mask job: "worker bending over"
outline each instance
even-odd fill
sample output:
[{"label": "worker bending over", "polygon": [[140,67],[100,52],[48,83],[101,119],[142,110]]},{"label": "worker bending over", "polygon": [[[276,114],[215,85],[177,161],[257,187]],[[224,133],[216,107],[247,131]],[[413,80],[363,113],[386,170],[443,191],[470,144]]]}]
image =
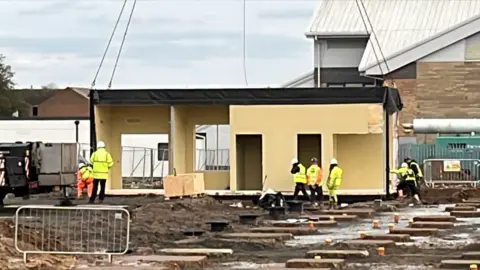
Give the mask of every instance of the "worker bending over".
[{"label": "worker bending over", "polygon": [[100,185],[99,202],[102,203],[104,199],[105,195],[106,182],[108,178],[109,171],[114,164],[111,154],[105,149],[105,144],[102,140],[97,143],[97,150],[90,156],[90,161],[93,166],[93,178],[94,176],[93,185],[93,189],[92,194],[90,198],[89,203],[94,203],[97,195],[99,185]]},{"label": "worker bending over", "polygon": [[308,197],[306,190],[307,179],[306,174],[306,170],[305,166],[300,163],[297,158],[293,158],[291,162],[292,166],[291,171],[295,185],[293,200],[296,200],[299,193],[301,191],[304,196]]},{"label": "worker bending over", "polygon": [[311,165],[307,170],[307,183],[309,187],[310,191],[311,201],[314,206],[318,206],[319,203],[322,204],[323,198],[323,188],[322,186],[323,172],[321,168],[318,164],[318,159],[314,157],[311,160]]},{"label": "worker bending over", "polygon": [[329,209],[336,209],[338,203],[337,192],[341,184],[342,180],[343,171],[338,165],[337,159],[333,158],[330,163],[329,174],[327,182],[327,186],[329,190]]},{"label": "worker bending over", "polygon": [[409,168],[412,169],[415,173],[416,180],[417,186],[418,191],[420,187],[420,186],[423,182],[423,174],[421,168],[417,162],[409,157],[408,157],[404,159],[404,162],[408,164]]},{"label": "worker bending over", "polygon": [[403,180],[403,182],[401,180],[398,186],[397,185],[397,189],[401,189],[405,186],[411,195],[415,200],[416,203],[420,204],[421,202],[418,193],[417,183],[415,175],[415,173],[413,169],[409,168],[408,164],[404,162],[404,163],[401,164],[401,168],[400,168],[396,170],[392,170],[391,173],[395,173],[399,175]]},{"label": "worker bending over", "polygon": [[79,169],[77,173],[77,198],[81,200],[83,193],[84,189],[87,188],[87,194],[89,198],[92,196],[93,186],[93,169],[91,165],[89,164],[80,163],[79,165]]}]

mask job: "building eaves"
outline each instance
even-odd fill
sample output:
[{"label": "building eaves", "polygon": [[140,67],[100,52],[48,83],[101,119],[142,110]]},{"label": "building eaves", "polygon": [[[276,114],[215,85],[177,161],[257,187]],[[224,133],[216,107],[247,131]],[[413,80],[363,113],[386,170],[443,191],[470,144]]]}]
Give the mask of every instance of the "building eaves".
[{"label": "building eaves", "polygon": [[460,23],[450,28],[440,32],[427,38],[391,55],[385,57],[385,60],[380,61],[380,63],[371,63],[367,66],[362,66],[362,62],[359,67],[359,71],[369,75],[375,75],[386,74],[388,70],[392,71],[418,60],[439,50],[477,33],[480,32],[480,14],[476,16]]},{"label": "building eaves", "polygon": [[[370,40],[362,58],[361,65],[363,67],[374,65],[386,58],[414,45],[480,14],[480,0],[462,0],[458,1],[448,0],[328,0],[321,0],[307,31],[307,36],[324,38],[356,36],[363,35],[370,36]],[[361,13],[366,20],[365,11],[370,20],[372,27],[366,22],[366,28]],[[365,10],[361,6],[359,11],[357,3],[364,4]],[[376,38],[371,35],[373,27]]]}]

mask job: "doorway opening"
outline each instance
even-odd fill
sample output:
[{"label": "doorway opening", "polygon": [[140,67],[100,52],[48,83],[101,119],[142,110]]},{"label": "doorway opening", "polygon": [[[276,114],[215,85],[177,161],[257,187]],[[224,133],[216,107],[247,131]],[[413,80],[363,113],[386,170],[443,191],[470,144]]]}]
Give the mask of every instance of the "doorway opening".
[{"label": "doorway opening", "polygon": [[263,186],[263,177],[262,154],[262,135],[236,135],[236,161],[237,171],[236,175],[237,179],[237,190],[262,190]]},{"label": "doorway opening", "polygon": [[304,166],[308,167],[313,157],[317,158],[320,167],[322,163],[322,138],[321,134],[297,134],[297,158]]}]

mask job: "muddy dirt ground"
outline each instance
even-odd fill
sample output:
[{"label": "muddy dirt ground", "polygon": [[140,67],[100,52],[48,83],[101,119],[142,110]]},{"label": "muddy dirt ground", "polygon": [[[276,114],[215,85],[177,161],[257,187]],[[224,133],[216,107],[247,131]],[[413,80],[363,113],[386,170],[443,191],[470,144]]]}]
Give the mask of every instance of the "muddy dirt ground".
[{"label": "muddy dirt ground", "polygon": [[[131,254],[140,255],[148,255],[157,254],[162,248],[228,248],[234,250],[234,254],[224,257],[209,259],[209,265],[216,269],[230,269],[224,264],[230,262],[246,262],[254,265],[244,267],[251,268],[269,264],[282,263],[293,258],[304,258],[307,251],[317,249],[337,249],[342,246],[341,240],[333,245],[326,246],[322,240],[314,241],[303,245],[301,240],[294,244],[278,241],[264,240],[248,241],[244,240],[226,241],[216,238],[214,234],[209,232],[209,226],[205,223],[212,220],[227,220],[230,224],[226,232],[245,232],[253,226],[240,224],[237,216],[242,213],[266,213],[259,209],[254,209],[252,202],[244,202],[241,208],[231,207],[232,201],[219,201],[209,197],[165,201],[163,197],[146,195],[137,197],[108,197],[104,204],[115,205],[127,205],[132,215],[130,239]],[[445,240],[444,244],[434,244],[431,239],[420,239],[418,245],[401,245],[389,249],[386,256],[376,256],[376,249],[370,250],[371,257],[349,261],[347,269],[409,269],[404,265],[416,265],[420,267],[414,269],[432,269],[437,266],[441,259],[456,258],[463,252],[480,250],[480,244],[475,244],[480,238],[480,234],[477,230],[480,223],[465,224],[456,227],[437,237]],[[22,255],[14,249],[13,238],[13,221],[5,217],[0,223],[0,269],[12,270],[23,269],[66,269],[75,264],[103,264],[105,258],[86,256],[76,258],[47,255],[38,257],[32,256],[30,265],[25,266],[21,261]],[[471,189],[422,189],[422,199],[429,204],[438,204],[453,203],[472,198],[480,198],[480,191]],[[43,204],[50,205],[55,202],[50,195],[41,195],[26,201],[11,198],[7,203],[14,204]],[[188,229],[200,229],[206,231],[200,240],[188,243],[177,242],[188,238],[182,232]],[[340,224],[337,230],[356,230],[356,224]],[[468,240],[463,241],[459,235],[467,235]],[[326,234],[334,234],[334,230],[326,230]],[[389,210],[398,212],[404,210],[393,208]],[[87,201],[77,201],[79,205]],[[380,215],[391,215],[391,213],[383,213]],[[361,221],[366,224],[372,220]],[[42,237],[37,235],[29,239]],[[55,239],[61,243],[63,239]]]}]

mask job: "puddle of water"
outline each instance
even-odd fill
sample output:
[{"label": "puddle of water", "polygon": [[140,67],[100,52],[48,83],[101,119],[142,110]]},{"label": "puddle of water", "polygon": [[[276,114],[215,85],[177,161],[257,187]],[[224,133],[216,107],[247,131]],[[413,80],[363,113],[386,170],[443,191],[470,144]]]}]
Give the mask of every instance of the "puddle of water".
[{"label": "puddle of water", "polygon": [[[358,238],[360,232],[364,232],[368,234],[383,234],[388,233],[388,225],[393,223],[393,213],[382,213],[370,219],[363,219],[359,222],[345,223],[340,223],[339,227],[331,228],[318,228],[326,234],[319,235],[303,236],[298,236],[291,240],[286,242],[287,247],[288,246],[311,245],[312,244],[324,243],[326,239],[331,239],[334,243],[346,240]],[[411,207],[399,210],[400,220],[396,227],[408,227],[408,220],[416,216],[435,215],[449,215],[449,212],[445,212],[445,207],[452,206],[454,205],[440,205],[437,207]],[[416,243],[405,243],[411,245],[425,245],[425,242],[433,243],[437,246],[448,244],[456,245],[465,243],[468,238],[468,233],[467,236],[460,236],[461,240],[447,240],[435,238],[421,237],[412,237]],[[464,222],[457,224],[467,225],[480,224],[480,218],[465,219],[458,219]],[[372,220],[380,220],[381,229],[372,229]]]},{"label": "puddle of water", "polygon": [[252,269],[271,268],[269,267],[275,268],[273,267],[281,268],[285,267],[285,264],[281,263],[262,264],[258,264],[250,262],[229,262],[225,263],[222,263],[222,266],[225,266],[230,268],[231,269]]},{"label": "puddle of water", "polygon": [[366,264],[357,263],[353,264],[347,264],[347,267],[351,267],[356,269],[359,268],[364,269],[385,270],[406,270],[433,269],[433,268],[428,266],[408,265],[395,266],[387,264]]}]

